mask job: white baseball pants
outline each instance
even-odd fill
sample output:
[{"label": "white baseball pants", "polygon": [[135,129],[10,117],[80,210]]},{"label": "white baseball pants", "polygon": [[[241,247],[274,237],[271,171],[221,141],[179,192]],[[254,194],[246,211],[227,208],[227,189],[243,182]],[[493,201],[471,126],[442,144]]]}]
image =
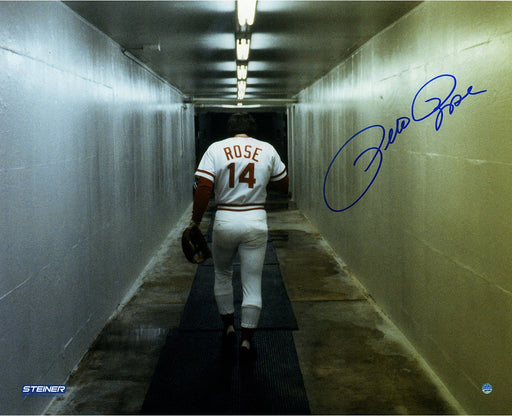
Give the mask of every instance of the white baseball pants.
[{"label": "white baseball pants", "polygon": [[261,287],[262,273],[267,243],[268,230],[265,210],[258,210],[239,212],[217,210],[215,218],[212,240],[213,249],[212,251],[215,270],[215,276],[214,293],[218,308],[221,315],[234,313],[232,276],[233,272],[233,260],[238,250],[240,256],[241,270],[241,278],[243,293],[242,309],[241,313],[242,327],[253,328],[257,327],[262,306]]}]

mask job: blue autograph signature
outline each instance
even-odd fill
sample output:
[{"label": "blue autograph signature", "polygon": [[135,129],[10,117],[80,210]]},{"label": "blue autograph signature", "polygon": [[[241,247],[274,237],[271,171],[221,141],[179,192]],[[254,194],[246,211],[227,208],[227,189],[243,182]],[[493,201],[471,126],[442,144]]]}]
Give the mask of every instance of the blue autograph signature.
[{"label": "blue autograph signature", "polygon": [[[388,129],[387,134],[384,126],[377,124],[371,125],[359,131],[347,140],[338,151],[330,163],[325,175],[323,189],[324,202],[332,212],[341,212],[347,210],[360,201],[373,184],[380,170],[383,160],[383,153],[394,143],[399,135],[410,125],[411,121],[420,122],[434,115],[435,121],[434,125],[436,132],[440,129],[447,111],[450,116],[468,96],[478,95],[488,90],[473,92],[473,86],[469,86],[464,95],[454,94],[457,83],[455,76],[448,74],[442,74],[431,79],[422,86],[415,95],[412,103],[410,116],[402,116],[396,119],[394,126]],[[362,156],[368,154],[371,159],[368,165],[363,171],[366,172],[376,163],[375,171],[368,185],[357,198],[342,208],[338,209],[333,208],[329,203],[326,196],[326,186],[329,174],[337,158],[353,139],[368,136],[376,141],[380,140],[379,145],[367,148],[357,156],[353,163],[354,168]],[[446,84],[446,78],[452,86],[444,98],[432,97],[429,93],[429,88],[440,88]],[[436,83],[444,78],[443,84]]]}]

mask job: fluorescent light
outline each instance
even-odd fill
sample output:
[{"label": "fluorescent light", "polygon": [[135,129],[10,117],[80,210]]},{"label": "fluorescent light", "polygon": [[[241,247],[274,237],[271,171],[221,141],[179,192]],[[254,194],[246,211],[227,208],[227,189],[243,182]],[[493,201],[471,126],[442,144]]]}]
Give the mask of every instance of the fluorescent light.
[{"label": "fluorescent light", "polygon": [[245,80],[247,77],[248,72],[247,67],[247,65],[237,65],[237,79],[240,80]]},{"label": "fluorescent light", "polygon": [[238,0],[237,3],[238,17],[238,21],[241,26],[248,25],[252,25],[254,22],[256,8],[256,4],[257,0]]},{"label": "fluorescent light", "polygon": [[249,55],[250,43],[250,39],[237,39],[236,42],[236,49],[237,59],[240,60],[248,60]]},{"label": "fluorescent light", "polygon": [[238,85],[237,99],[240,100],[241,100],[244,98],[246,89],[247,83],[246,81],[238,81],[237,85]]}]

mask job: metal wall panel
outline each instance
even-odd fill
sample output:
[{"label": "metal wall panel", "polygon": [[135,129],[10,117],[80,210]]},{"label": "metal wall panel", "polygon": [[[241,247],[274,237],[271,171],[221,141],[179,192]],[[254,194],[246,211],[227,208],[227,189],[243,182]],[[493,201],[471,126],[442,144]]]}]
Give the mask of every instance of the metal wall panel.
[{"label": "metal wall panel", "polygon": [[[511,413],[512,357],[512,281],[509,274],[512,269],[512,221],[512,147],[509,142],[512,107],[512,32],[512,2],[425,2],[375,37],[327,75],[299,94],[299,102],[294,109],[292,176],[297,204],[317,226],[351,270],[423,355],[468,413]],[[480,390],[487,381],[495,387],[490,398]],[[348,208],[362,194],[360,201]]]},{"label": "metal wall panel", "polygon": [[0,413],[40,413],[49,399],[21,398],[23,384],[58,384],[63,382],[144,267],[157,247],[191,202],[191,187],[195,162],[193,107],[185,107],[180,93],[122,54],[119,46],[85,22],[59,2],[0,2],[0,345],[2,389],[0,393]]}]

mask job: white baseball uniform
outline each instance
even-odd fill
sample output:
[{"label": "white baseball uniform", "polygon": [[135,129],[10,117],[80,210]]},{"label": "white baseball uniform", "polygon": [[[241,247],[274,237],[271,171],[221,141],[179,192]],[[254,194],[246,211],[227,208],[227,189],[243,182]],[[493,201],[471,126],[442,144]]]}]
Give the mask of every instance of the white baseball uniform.
[{"label": "white baseball uniform", "polygon": [[214,183],[215,199],[217,206],[213,232],[213,257],[215,269],[215,283],[214,292],[220,315],[234,313],[232,277],[232,262],[238,250],[240,256],[243,293],[242,312],[242,326],[248,328],[257,328],[262,305],[261,292],[261,278],[265,255],[268,231],[264,206],[267,194],[265,189],[270,181],[279,181],[287,176],[286,167],[271,144],[245,136],[235,136],[212,144],[204,154],[194,175],[208,179]]}]

